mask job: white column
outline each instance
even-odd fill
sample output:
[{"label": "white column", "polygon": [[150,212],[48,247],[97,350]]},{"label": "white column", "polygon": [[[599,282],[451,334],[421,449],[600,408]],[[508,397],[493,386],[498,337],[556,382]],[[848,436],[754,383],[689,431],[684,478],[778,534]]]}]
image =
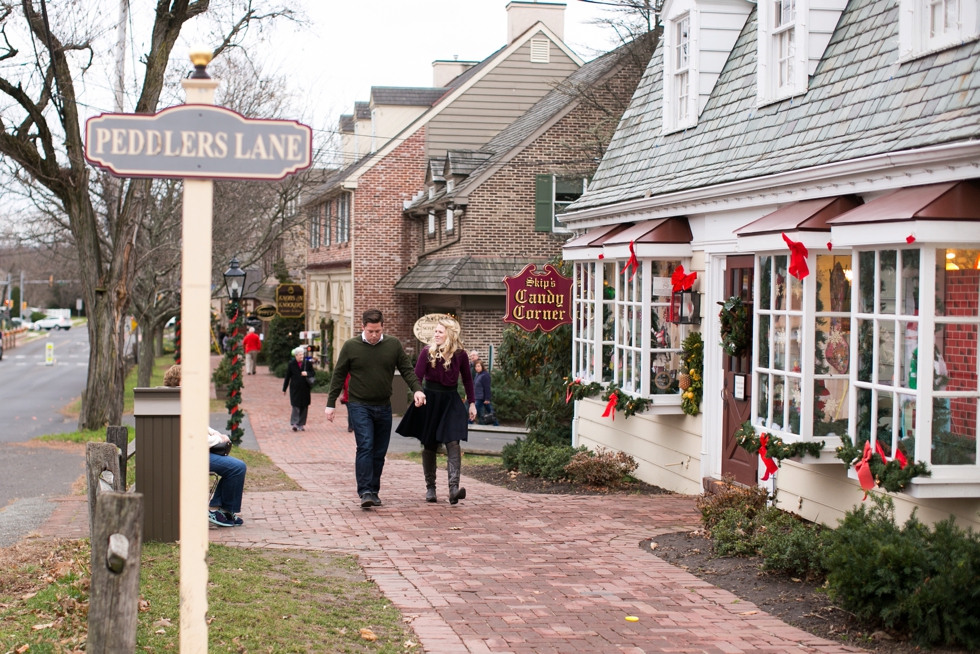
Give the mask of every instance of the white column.
[{"label": "white column", "polygon": [[[207,609],[208,491],[208,442],[210,370],[210,323],[213,181],[184,179],[183,203],[181,314],[181,354],[180,557],[180,653],[185,654],[207,653],[208,649]],[[214,91],[219,82],[209,79],[183,79],[187,104],[214,104]]]}]

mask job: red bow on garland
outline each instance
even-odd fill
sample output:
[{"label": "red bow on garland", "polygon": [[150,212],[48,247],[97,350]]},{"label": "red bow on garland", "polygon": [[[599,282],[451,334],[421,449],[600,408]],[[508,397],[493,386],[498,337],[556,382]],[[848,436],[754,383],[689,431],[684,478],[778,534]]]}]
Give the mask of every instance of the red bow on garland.
[{"label": "red bow on garland", "polygon": [[[901,449],[896,448],[894,460],[898,461],[902,470],[907,464],[907,459]],[[880,441],[876,440],[875,445],[876,452],[879,454],[885,464],[889,463],[889,460],[885,453]]]},{"label": "red bow on garland", "polygon": [[790,250],[791,258],[789,269],[790,274],[800,280],[804,279],[809,273],[807,262],[808,251],[805,245],[800,242],[793,241],[787,237],[785,233],[782,233],[782,238],[787,244]]},{"label": "red bow on garland", "polygon": [[870,461],[872,454],[871,444],[867,441],[864,448],[862,459],[855,464],[854,468],[861,486],[865,493],[864,500],[867,496],[867,492],[873,489],[875,484],[874,478],[870,468]]},{"label": "red bow on garland", "polygon": [[567,389],[566,396],[566,405],[571,400],[573,393],[573,387],[581,384],[583,378],[577,378],[569,384]]},{"label": "red bow on garland", "polygon": [[761,481],[767,481],[771,475],[777,473],[778,467],[772,458],[767,457],[767,452],[768,434],[761,434],[759,438],[760,442],[759,455],[766,468],[766,472]]},{"label": "red bow on garland", "polygon": [[618,401],[618,397],[616,393],[612,393],[601,417],[610,417],[614,422],[615,418],[615,411]]},{"label": "red bow on garland", "polygon": [[683,265],[678,265],[671,277],[672,291],[676,293],[677,292],[689,290],[692,288],[693,284],[697,277],[697,270],[687,275],[684,269]]},{"label": "red bow on garland", "polygon": [[633,280],[636,274],[639,264],[634,251],[634,241],[630,241],[629,246],[630,258],[624,266],[620,274],[625,274],[628,269],[632,268],[633,271],[629,281]]}]

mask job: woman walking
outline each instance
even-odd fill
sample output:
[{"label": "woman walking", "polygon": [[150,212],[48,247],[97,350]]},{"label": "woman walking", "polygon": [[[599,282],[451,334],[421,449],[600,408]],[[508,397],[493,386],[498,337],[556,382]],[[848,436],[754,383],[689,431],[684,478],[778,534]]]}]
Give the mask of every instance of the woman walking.
[{"label": "woman walking", "polygon": [[291,350],[294,357],[289,363],[283,386],[283,395],[289,388],[290,403],[292,408],[290,422],[292,431],[304,431],[309,407],[311,403],[311,387],[315,381],[315,373],[311,361],[306,360],[305,356],[306,348],[302,345]]},{"label": "woman walking", "polygon": [[[431,344],[423,348],[415,367],[415,375],[424,382],[425,402],[422,406],[410,405],[396,431],[403,436],[419,438],[423,446],[422,458],[426,489],[425,501],[436,503],[436,452],[440,443],[446,446],[448,462],[449,503],[454,505],[466,495],[465,488],[459,488],[461,465],[460,441],[467,440],[467,420],[476,418],[473,380],[471,376],[468,357],[460,342],[460,326],[455,320],[444,318],[437,323]],[[468,413],[459,397],[456,387],[462,376]]]},{"label": "woman walking", "polygon": [[478,424],[486,424],[485,417],[488,413],[492,418],[493,426],[500,426],[497,420],[491,404],[491,381],[490,374],[482,360],[478,359],[474,364],[475,375],[474,382]]}]

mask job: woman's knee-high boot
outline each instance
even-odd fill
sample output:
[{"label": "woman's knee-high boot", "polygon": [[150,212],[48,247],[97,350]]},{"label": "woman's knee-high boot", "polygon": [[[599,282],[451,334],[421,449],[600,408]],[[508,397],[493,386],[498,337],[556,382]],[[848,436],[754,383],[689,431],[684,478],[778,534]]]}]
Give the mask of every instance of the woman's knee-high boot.
[{"label": "woman's knee-high boot", "polygon": [[447,463],[450,499],[449,497],[450,504],[455,504],[460,500],[465,498],[466,492],[464,488],[459,488],[461,465],[461,447],[458,441],[446,443],[447,453]]},{"label": "woman's knee-high boot", "polygon": [[435,451],[423,449],[422,454],[422,463],[426,486],[426,502],[433,503],[437,501],[436,492],[437,462],[437,456]]}]

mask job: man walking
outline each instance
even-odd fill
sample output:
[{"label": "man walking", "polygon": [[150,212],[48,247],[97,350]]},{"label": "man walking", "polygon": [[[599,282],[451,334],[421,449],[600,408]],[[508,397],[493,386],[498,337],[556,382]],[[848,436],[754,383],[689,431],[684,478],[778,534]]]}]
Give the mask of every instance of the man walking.
[{"label": "man walking", "polygon": [[254,327],[249,327],[247,335],[243,338],[243,345],[245,353],[245,375],[255,375],[257,357],[258,353],[261,349],[261,341],[259,337],[255,332]]},{"label": "man walking", "polygon": [[325,414],[327,419],[333,423],[336,403],[349,373],[348,391],[349,399],[347,406],[356,441],[355,471],[358,494],[362,509],[382,505],[379,495],[381,476],[389,443],[392,425],[391,397],[394,372],[397,367],[408,386],[414,391],[415,406],[425,404],[425,395],[414,371],[414,365],[405,352],[399,339],[383,336],[383,314],[373,308],[362,314],[363,332],[359,335],[346,341],[342,347],[331,380]]}]

